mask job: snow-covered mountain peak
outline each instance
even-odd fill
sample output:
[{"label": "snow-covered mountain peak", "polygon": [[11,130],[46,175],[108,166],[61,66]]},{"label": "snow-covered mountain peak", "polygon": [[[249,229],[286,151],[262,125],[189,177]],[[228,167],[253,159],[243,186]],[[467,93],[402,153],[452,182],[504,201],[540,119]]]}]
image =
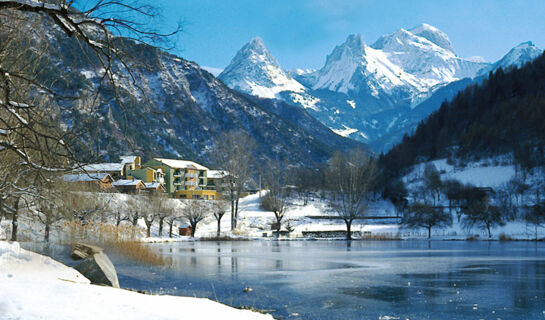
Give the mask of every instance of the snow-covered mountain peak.
[{"label": "snow-covered mountain peak", "polygon": [[290,76],[290,75],[282,70],[278,62],[269,51],[261,38],[256,37],[240,49],[230,63],[218,77],[228,86],[239,91],[264,98],[276,98],[280,92],[285,91],[302,92],[305,88]]},{"label": "snow-covered mountain peak", "polygon": [[350,49],[357,53],[359,52],[361,53],[365,47],[365,43],[361,34],[352,34],[347,37],[347,38],[344,44],[342,45]]},{"label": "snow-covered mountain peak", "polygon": [[513,48],[501,59],[495,63],[495,69],[500,67],[505,68],[512,65],[519,67],[528,62],[533,60],[543,53],[543,51],[535,46],[532,41],[528,41],[519,44]]},{"label": "snow-covered mountain peak", "polygon": [[407,31],[416,36],[422,37],[430,41],[440,47],[450,51],[454,53],[454,49],[447,34],[435,27],[425,23],[424,23]]},{"label": "snow-covered mountain peak", "polygon": [[370,47],[365,44],[361,35],[350,35],[343,44],[336,46],[332,52],[327,58],[324,67],[316,73],[313,89],[325,89],[337,92],[346,93],[350,91],[358,91],[363,90],[374,96],[378,96],[384,91],[390,91],[395,87],[407,85],[414,87],[419,87],[417,79],[412,76],[407,74],[398,66],[392,63],[384,52]]},{"label": "snow-covered mountain peak", "polygon": [[520,67],[524,65],[524,64],[533,60],[543,53],[543,50],[535,46],[532,41],[527,41],[520,44],[514,47],[506,54],[499,60],[494,63],[494,64],[482,69],[479,73],[481,75],[486,75],[489,71],[494,71],[500,68],[500,67],[504,69],[513,66]]},{"label": "snow-covered mountain peak", "polygon": [[387,53],[388,59],[403,70],[415,76],[426,86],[430,88],[440,84],[451,82],[455,80],[467,77],[473,78],[479,70],[487,65],[486,63],[478,62],[463,59],[455,55],[447,35],[435,27],[425,24],[419,26],[410,30],[400,29],[393,33],[380,37],[372,46],[373,48]]}]

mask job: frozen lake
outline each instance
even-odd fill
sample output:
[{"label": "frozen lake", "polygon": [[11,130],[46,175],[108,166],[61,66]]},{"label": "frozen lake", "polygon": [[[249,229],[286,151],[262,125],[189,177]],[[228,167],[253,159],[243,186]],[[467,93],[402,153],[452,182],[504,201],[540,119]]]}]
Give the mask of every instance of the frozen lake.
[{"label": "frozen lake", "polygon": [[[355,241],[348,243],[341,241],[241,241],[237,242],[188,242],[149,244],[155,249],[172,258],[174,266],[168,269],[144,267],[110,255],[117,269],[121,286],[168,294],[205,297],[235,306],[251,307],[272,313],[278,319],[524,319],[545,319],[545,247],[543,243],[528,242],[384,241]],[[66,258],[66,250],[54,249],[50,254],[72,265]],[[252,287],[252,292],[243,292],[244,287]]]}]

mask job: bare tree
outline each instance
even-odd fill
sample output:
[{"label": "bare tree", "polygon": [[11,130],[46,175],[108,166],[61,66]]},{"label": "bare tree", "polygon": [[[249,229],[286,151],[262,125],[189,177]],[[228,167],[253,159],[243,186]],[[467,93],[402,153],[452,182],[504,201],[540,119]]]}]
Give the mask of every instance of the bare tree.
[{"label": "bare tree", "polygon": [[[126,83],[138,88],[133,68],[135,62],[131,53],[124,46],[128,38],[136,41],[157,43],[168,38],[165,34],[149,29],[149,22],[158,17],[155,7],[136,1],[114,1],[24,0],[0,0],[0,87],[0,159],[9,159],[11,166],[5,183],[0,183],[0,213],[12,215],[12,239],[16,240],[20,200],[27,201],[26,195],[37,192],[36,185],[50,178],[51,173],[64,172],[76,166],[81,166],[81,160],[72,149],[73,142],[78,139],[78,133],[66,128],[60,128],[61,114],[69,111],[78,103],[71,103],[82,97],[67,97],[57,92],[55,84],[63,75],[46,80],[48,46],[50,42],[43,27],[57,26],[67,38],[75,39],[88,58],[98,62],[102,71],[100,83],[95,91],[96,96],[108,82],[114,93],[114,98],[123,106],[116,89]],[[98,102],[96,98],[91,103]]]},{"label": "bare tree", "polygon": [[220,135],[222,136],[215,142],[216,146],[215,154],[217,166],[224,172],[225,176],[223,180],[226,190],[223,196],[230,201],[231,207],[231,229],[234,230],[237,225],[239,200],[246,184],[250,180],[253,170],[252,166],[253,158],[253,154],[255,150],[255,143],[251,137],[242,131],[233,131]]},{"label": "bare tree", "polygon": [[126,203],[127,205],[127,209],[129,217],[129,219],[133,227],[135,227],[138,225],[138,221],[142,216],[142,206],[144,201],[141,196],[133,195],[135,196],[130,196]]},{"label": "bare tree", "polygon": [[452,225],[452,217],[450,213],[445,213],[441,207],[437,207],[431,204],[427,203],[414,203],[405,214],[402,219],[402,225],[408,227],[413,228],[417,227],[426,228],[428,232],[428,238],[431,238],[431,232],[433,227],[444,227]]},{"label": "bare tree", "polygon": [[491,230],[494,226],[501,226],[505,224],[503,214],[498,206],[491,205],[491,201],[490,196],[486,194],[483,194],[478,197],[474,197],[463,205],[463,210],[465,214],[463,221],[464,226],[467,228],[471,228],[475,226],[487,230],[489,239],[492,237]]},{"label": "bare tree", "polygon": [[280,165],[277,163],[269,162],[265,174],[265,186],[268,190],[268,192],[261,200],[261,205],[264,210],[273,212],[275,216],[275,228],[277,237],[279,237],[283,219],[286,213],[287,201],[289,193],[288,187],[286,183],[287,175],[286,165]]},{"label": "bare tree", "polygon": [[363,217],[367,209],[369,198],[378,175],[378,167],[375,160],[371,159],[360,149],[354,149],[347,155],[337,152],[330,161],[326,176],[328,180],[330,191],[329,204],[346,224],[347,232],[346,236],[347,240],[351,240],[351,227],[354,220]]},{"label": "bare tree", "polygon": [[209,210],[203,202],[198,200],[185,200],[185,206],[182,212],[181,216],[188,221],[191,227],[191,237],[194,237],[197,227],[198,223],[205,219],[209,214]]},{"label": "bare tree", "polygon": [[219,238],[221,234],[221,221],[222,217],[226,214],[228,206],[228,202],[221,200],[217,200],[212,203],[212,206],[213,214],[217,222],[217,231],[216,236]]},{"label": "bare tree", "polygon": [[167,194],[163,193],[151,193],[149,197],[150,202],[151,206],[151,210],[155,212],[155,217],[157,218],[159,226],[158,231],[158,236],[161,237],[163,232],[164,222],[167,218],[173,214],[173,210],[172,205],[169,198],[168,198]]},{"label": "bare tree", "polygon": [[177,202],[170,202],[170,204],[167,208],[167,210],[170,210],[170,214],[166,217],[166,222],[169,227],[169,238],[172,238],[173,232],[173,227],[174,223],[180,219],[179,210],[180,202],[177,200],[172,200]]}]

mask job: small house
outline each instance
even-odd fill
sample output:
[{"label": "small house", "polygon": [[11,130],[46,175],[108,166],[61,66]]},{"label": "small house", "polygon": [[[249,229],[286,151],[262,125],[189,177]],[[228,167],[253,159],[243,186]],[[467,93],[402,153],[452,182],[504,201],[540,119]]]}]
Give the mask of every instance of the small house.
[{"label": "small house", "polygon": [[140,190],[145,190],[146,188],[145,184],[140,180],[131,180],[121,179],[123,180],[118,180],[112,183],[112,187],[113,186],[118,190],[123,193],[130,193],[134,194],[140,192]]},{"label": "small house", "polygon": [[179,235],[182,236],[191,236],[192,228],[190,225],[186,224],[179,226]]},{"label": "small house", "polygon": [[110,189],[114,180],[109,174],[105,173],[82,173],[78,174],[68,174],[61,177],[65,182],[77,184],[85,189],[95,190],[99,190]]},{"label": "small house", "polygon": [[145,188],[146,191],[152,193],[162,193],[166,192],[164,185],[158,182],[144,182]]}]

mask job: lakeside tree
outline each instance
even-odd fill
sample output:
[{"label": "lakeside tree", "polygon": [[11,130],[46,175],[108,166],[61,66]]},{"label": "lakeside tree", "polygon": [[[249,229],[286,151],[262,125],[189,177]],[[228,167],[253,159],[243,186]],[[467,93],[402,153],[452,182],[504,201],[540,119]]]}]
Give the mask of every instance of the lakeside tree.
[{"label": "lakeside tree", "polygon": [[132,226],[135,227],[138,225],[138,221],[142,216],[143,201],[144,201],[140,196],[134,195],[135,196],[130,196],[126,203],[127,206],[128,216]]},{"label": "lakeside tree", "polygon": [[254,161],[255,142],[250,136],[242,131],[231,131],[221,135],[215,143],[216,148],[215,153],[217,166],[224,175],[223,182],[225,186],[225,191],[223,195],[230,203],[231,207],[231,230],[236,229],[237,225],[240,198],[246,184],[251,178],[254,169],[252,165]]},{"label": "lakeside tree", "polygon": [[275,221],[274,226],[276,230],[276,236],[279,237],[283,221],[286,211],[287,201],[289,194],[289,188],[286,183],[287,177],[287,173],[286,166],[271,162],[268,163],[265,175],[265,186],[268,190],[267,194],[261,198],[261,207],[267,211],[272,211],[275,217]]},{"label": "lakeside tree", "polygon": [[173,226],[175,222],[180,220],[181,217],[179,213],[179,208],[181,204],[182,203],[178,200],[172,200],[169,209],[171,213],[167,216],[165,220],[169,228],[169,238],[172,238],[173,232]]},{"label": "lakeside tree", "polygon": [[338,152],[332,158],[326,171],[326,177],[329,188],[329,197],[328,201],[330,206],[345,223],[346,227],[346,240],[352,240],[351,229],[354,219],[363,218],[366,212],[370,196],[375,185],[378,174],[378,169],[376,161],[372,159],[360,149],[355,149],[346,154]]},{"label": "lakeside tree", "polygon": [[474,196],[467,201],[463,206],[464,213],[463,224],[466,228],[470,229],[476,226],[487,231],[489,239],[492,237],[491,228],[505,225],[504,219],[501,210],[498,206],[491,205],[491,200],[488,194],[481,192],[477,189],[473,189]]},{"label": "lakeside tree", "polygon": [[411,205],[403,217],[401,224],[406,227],[413,228],[426,228],[429,240],[431,238],[432,228],[437,227],[441,228],[449,226],[452,224],[452,217],[450,213],[445,213],[441,207],[437,207],[431,204],[421,203],[418,202]]},{"label": "lakeside tree", "polygon": [[199,223],[207,217],[209,213],[209,210],[204,203],[198,200],[186,200],[181,216],[187,220],[191,227],[191,237],[194,237],[197,227],[198,223]]},{"label": "lakeside tree", "polygon": [[221,222],[222,218],[227,212],[228,208],[228,204],[226,201],[222,200],[217,200],[212,203],[212,207],[213,215],[217,222],[217,228],[216,237],[220,238],[221,232]]},{"label": "lakeside tree", "polygon": [[538,242],[538,228],[545,228],[545,201],[534,205],[527,208],[524,215],[524,221],[528,224],[534,226],[534,240]]}]

